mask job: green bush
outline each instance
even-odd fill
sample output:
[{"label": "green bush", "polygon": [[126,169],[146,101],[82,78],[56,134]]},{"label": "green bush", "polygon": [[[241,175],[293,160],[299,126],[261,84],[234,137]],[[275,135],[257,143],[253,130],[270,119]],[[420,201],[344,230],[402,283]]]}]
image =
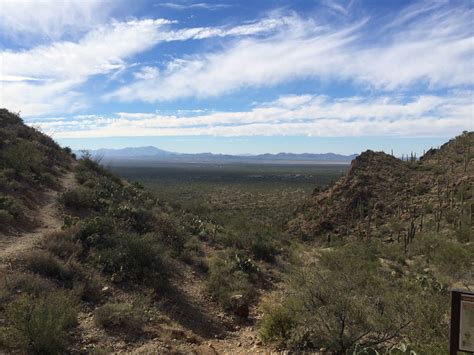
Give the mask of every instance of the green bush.
[{"label": "green bush", "polygon": [[413,244],[409,250],[410,255],[423,255],[427,260],[428,264],[436,266],[436,267],[440,273],[456,280],[468,275],[472,270],[472,259],[473,247],[469,245],[465,245],[445,237],[433,234],[421,234],[415,238]]},{"label": "green bush", "polygon": [[188,238],[184,244],[183,251],[180,256],[180,259],[188,263],[199,263],[204,255],[202,248],[202,244],[197,236],[193,236]]},{"label": "green bush", "polygon": [[120,204],[112,213],[113,216],[122,219],[125,223],[128,228],[131,228],[141,234],[153,231],[155,224],[155,219],[153,213],[149,211],[142,208],[136,208],[128,204]]},{"label": "green bush", "polygon": [[4,304],[15,296],[20,293],[26,293],[30,295],[38,296],[50,292],[54,286],[51,281],[45,279],[37,275],[15,272],[15,273],[6,275],[0,283],[0,304]]},{"label": "green bush", "polygon": [[473,242],[474,240],[474,234],[470,224],[466,223],[462,223],[460,228],[457,229],[455,234],[458,241],[462,243],[466,243]]},{"label": "green bush", "polygon": [[39,354],[59,354],[64,353],[67,349],[69,338],[68,332],[77,324],[77,313],[75,300],[65,293],[61,292],[51,292],[49,295],[37,297],[26,295],[22,295],[7,305],[5,315],[7,339],[10,346],[25,352]]},{"label": "green bush", "polygon": [[82,245],[87,249],[94,246],[97,247],[104,247],[112,242],[106,237],[113,234],[115,229],[114,222],[113,218],[103,217],[95,217],[93,218],[85,219],[81,221],[78,225],[79,230],[76,233],[74,237],[81,241]]},{"label": "green bush", "polygon": [[216,256],[211,262],[209,268],[209,277],[206,284],[209,294],[226,309],[231,308],[231,298],[235,295],[241,295],[247,298],[251,295],[253,288],[247,274],[237,268],[233,260],[224,259]]},{"label": "green bush", "polygon": [[57,258],[45,251],[33,251],[26,256],[26,264],[28,269],[43,276],[53,278],[59,281],[66,282],[72,281],[74,275],[69,265],[66,264]]},{"label": "green bush", "polygon": [[136,333],[142,330],[145,323],[145,319],[143,310],[128,303],[108,303],[98,308],[95,312],[95,321],[98,326],[108,329],[117,330],[129,333]]},{"label": "green bush", "polygon": [[105,272],[111,274],[113,280],[117,282],[128,281],[144,282],[155,287],[165,287],[167,276],[167,269],[164,252],[158,237],[154,234],[138,235],[131,233],[124,233],[108,237],[108,243],[107,247],[100,248],[95,251],[95,259],[102,267]]},{"label": "green bush", "polygon": [[75,294],[79,296],[82,300],[91,303],[96,303],[102,300],[102,292],[101,294],[102,287],[102,283],[100,277],[96,274],[92,272],[87,273],[82,273],[80,276],[75,278],[73,287]]},{"label": "green bush", "polygon": [[79,161],[79,165],[76,170],[81,178],[87,177],[85,176],[92,177],[104,177],[109,179],[116,184],[122,185],[121,179],[117,176],[107,169],[100,165],[100,158],[94,158],[89,154],[87,152],[83,152],[83,156]]},{"label": "green bush", "polygon": [[15,170],[17,174],[28,174],[32,172],[39,174],[41,171],[41,166],[43,158],[35,143],[23,140],[18,140],[17,142],[3,149],[1,154],[5,162],[6,166]]},{"label": "green bush", "polygon": [[58,257],[63,259],[68,258],[74,255],[80,255],[82,251],[82,247],[80,243],[74,237],[74,230],[64,230],[62,231],[56,231],[46,235],[43,242],[43,246],[48,250],[54,255]]},{"label": "green bush", "polygon": [[261,236],[256,236],[252,242],[250,249],[253,255],[257,260],[261,260],[269,262],[274,262],[276,256],[279,252],[275,244],[270,238],[266,238]]},{"label": "green bush", "polygon": [[[387,279],[385,275],[379,273],[377,268],[379,251],[376,245],[352,243],[350,245],[322,253],[317,264],[308,266],[292,275],[283,309],[277,308],[266,315],[266,322],[262,322],[262,334],[267,341],[282,341],[287,346],[299,351],[324,348],[331,352],[344,353],[357,345],[378,344],[389,338],[395,341],[403,339],[402,331],[407,329],[413,320],[416,308],[423,306],[414,302],[420,290],[409,292],[394,279]],[[284,331],[286,338],[281,336]]]},{"label": "green bush", "polygon": [[60,201],[65,207],[78,210],[85,209],[93,209],[96,205],[96,200],[94,191],[88,188],[81,186],[67,191],[60,195]]},{"label": "green bush", "polygon": [[0,194],[0,210],[3,210],[7,212],[11,217],[15,218],[19,216],[23,208],[19,202],[12,197]]},{"label": "green bush", "polygon": [[263,318],[258,325],[260,330],[260,334],[263,341],[267,343],[274,343],[281,344],[285,342],[285,340],[289,339],[291,330],[295,327],[295,321],[294,317],[288,309],[284,307],[280,306],[271,309],[267,309]]},{"label": "green bush", "polygon": [[45,186],[52,188],[57,188],[59,184],[58,183],[57,179],[55,178],[53,174],[46,172],[42,174],[41,173],[40,180]]}]

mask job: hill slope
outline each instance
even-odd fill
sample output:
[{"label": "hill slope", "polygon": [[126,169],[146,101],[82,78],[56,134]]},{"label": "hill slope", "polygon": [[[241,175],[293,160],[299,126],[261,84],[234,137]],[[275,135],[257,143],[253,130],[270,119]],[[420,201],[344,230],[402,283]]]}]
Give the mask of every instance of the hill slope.
[{"label": "hill slope", "polygon": [[470,147],[474,145],[474,132],[468,132],[448,142],[438,149],[428,151],[420,160],[402,161],[387,154],[368,151],[364,152],[353,161],[348,174],[333,185],[322,191],[315,191],[313,195],[297,213],[296,218],[289,223],[291,232],[304,238],[309,238],[332,235],[362,239],[377,237],[389,239],[402,233],[414,233],[424,230],[443,230],[447,233],[457,233],[462,238],[467,238],[471,230],[473,197],[474,167],[471,161],[473,154]]},{"label": "hill slope", "polygon": [[[196,353],[235,352],[244,343],[246,347],[263,348],[254,344],[257,334],[248,307],[250,301],[241,299],[244,292],[250,293],[252,282],[242,269],[250,267],[249,273],[258,270],[255,265],[226,251],[231,258],[224,270],[219,269],[221,246],[210,241],[208,227],[198,217],[182,210],[176,210],[146,191],[138,184],[128,183],[101,166],[88,155],[76,161],[68,149],[63,149],[42,133],[25,125],[17,115],[0,110],[0,172],[1,180],[0,211],[2,218],[0,237],[0,352],[58,353],[123,352]],[[213,293],[208,284],[209,274],[215,279]],[[234,304],[230,296],[240,296]]]},{"label": "hill slope", "polygon": [[38,226],[39,222],[37,216],[39,209],[43,206],[49,192],[61,189],[60,179],[71,170],[72,159],[68,151],[61,148],[50,138],[39,131],[23,124],[20,118],[4,109],[0,109],[0,232],[11,234],[20,231],[26,231]]}]

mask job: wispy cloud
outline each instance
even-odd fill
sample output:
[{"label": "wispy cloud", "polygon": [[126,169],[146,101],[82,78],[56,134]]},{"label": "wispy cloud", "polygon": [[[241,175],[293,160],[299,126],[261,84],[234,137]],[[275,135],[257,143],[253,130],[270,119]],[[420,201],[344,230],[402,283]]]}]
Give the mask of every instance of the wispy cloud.
[{"label": "wispy cloud", "polygon": [[[126,101],[140,100],[150,102],[169,100],[185,97],[211,97],[233,92],[246,87],[266,87],[293,80],[312,78],[350,81],[364,86],[382,90],[402,89],[415,84],[421,84],[433,88],[448,88],[474,84],[473,68],[474,46],[472,23],[473,9],[463,7],[454,9],[435,6],[421,20],[398,29],[395,34],[387,25],[373,37],[365,28],[366,22],[360,22],[344,28],[323,27],[312,21],[293,16],[284,30],[270,36],[240,39],[220,50],[172,60],[156,71],[158,75],[123,86],[105,98]],[[398,20],[405,24],[420,9],[413,9],[392,20],[392,25]]]},{"label": "wispy cloud", "polygon": [[147,113],[117,113],[111,116],[77,116],[70,119],[43,120],[39,119],[34,122],[48,132],[53,132],[57,138],[97,137],[116,136],[162,136],[185,135],[218,135],[222,136],[269,135],[350,136],[404,136],[409,137],[454,135],[467,128],[473,129],[473,123],[470,115],[474,107],[470,92],[454,92],[447,96],[427,96],[391,98],[387,97],[366,98],[352,97],[333,99],[323,96],[305,95],[281,97],[274,101],[260,104],[248,111],[232,112],[196,112],[192,114],[185,113],[170,115]]},{"label": "wispy cloud", "polygon": [[[97,27],[77,42],[65,41],[35,47],[29,50],[21,51],[6,50],[0,53],[2,60],[0,71],[1,92],[0,105],[15,110],[20,110],[26,115],[37,114],[48,114],[68,111],[72,108],[84,107],[85,103],[79,104],[69,101],[78,99],[78,87],[94,75],[113,73],[124,69],[127,65],[127,59],[151,48],[161,42],[178,41],[230,36],[246,36],[273,30],[286,24],[285,18],[278,19],[265,19],[252,23],[231,27],[203,27],[173,30],[169,26],[174,22],[166,19],[148,19],[114,23]],[[148,78],[149,74],[144,76],[136,75],[137,78]],[[57,88],[62,88],[62,92]]]},{"label": "wispy cloud", "polygon": [[141,21],[132,21],[105,26],[101,26],[90,32],[78,42],[65,41],[36,47],[26,51],[1,51],[2,65],[0,69],[1,91],[0,104],[16,111],[20,110],[26,115],[36,114],[37,115],[61,112],[69,112],[72,108],[77,109],[86,106],[85,102],[77,104],[79,94],[75,89],[93,75],[104,74],[121,69],[125,64],[125,59],[154,45],[160,27],[170,22],[166,20],[145,20]]},{"label": "wispy cloud", "polygon": [[165,3],[160,3],[155,5],[157,6],[164,7],[176,10],[185,10],[198,9],[213,10],[217,10],[232,7],[232,6],[228,4],[212,3],[201,2],[195,3],[181,3],[167,2]]},{"label": "wispy cloud", "polygon": [[88,0],[2,0],[0,14],[0,28],[2,35],[26,40],[28,36],[32,36],[37,39],[42,38],[56,40],[60,40],[64,35],[74,36],[78,32],[82,33],[104,22],[117,7],[121,5],[122,1]]}]

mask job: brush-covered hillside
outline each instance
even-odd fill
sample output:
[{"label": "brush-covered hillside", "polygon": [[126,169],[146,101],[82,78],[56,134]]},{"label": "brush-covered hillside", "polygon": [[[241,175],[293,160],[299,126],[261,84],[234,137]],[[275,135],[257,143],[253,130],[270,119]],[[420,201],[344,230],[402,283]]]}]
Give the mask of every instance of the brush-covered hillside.
[{"label": "brush-covered hillside", "polygon": [[387,154],[368,151],[363,153],[353,161],[348,174],[327,188],[317,189],[298,210],[295,217],[288,225],[293,238],[303,240],[305,246],[300,266],[291,272],[286,286],[269,301],[261,326],[263,339],[297,351],[321,351],[333,354],[359,353],[446,354],[449,348],[449,290],[454,287],[474,290],[473,171],[471,147],[474,143],[474,132],[465,132],[437,149],[429,150],[419,161],[413,156],[406,162]]},{"label": "brush-covered hillside", "polygon": [[389,241],[398,240],[407,236],[411,241],[419,232],[434,231],[457,236],[460,240],[468,242],[470,239],[474,198],[473,194],[474,166],[470,161],[474,155],[474,132],[466,132],[437,149],[431,149],[418,160],[413,156],[406,161],[381,152],[366,151],[353,160],[349,173],[330,187],[321,191],[316,190],[313,195],[298,212],[296,218],[289,223],[291,232],[304,238],[329,238],[333,237],[362,239],[379,238]]},{"label": "brush-covered hillside", "polygon": [[42,202],[48,198],[48,191],[58,191],[61,187],[60,181],[70,169],[73,160],[68,151],[60,148],[52,139],[33,128],[23,125],[20,118],[4,109],[0,109],[0,232],[7,232],[11,233],[28,230],[38,226],[39,221],[37,217]]},{"label": "brush-covered hillside", "polygon": [[18,115],[1,109],[0,114],[0,335],[0,353],[60,354],[65,353],[212,353],[231,352],[243,348],[263,348],[263,344],[259,341],[250,307],[256,304],[258,291],[265,283],[264,258],[272,259],[278,252],[271,242],[259,240],[255,253],[263,256],[257,262],[247,256],[245,249],[255,244],[250,242],[240,249],[227,247],[222,241],[226,232],[216,225],[182,209],[174,207],[145,190],[140,184],[127,182],[105,168],[86,154],[80,160],[36,129],[25,126]]}]

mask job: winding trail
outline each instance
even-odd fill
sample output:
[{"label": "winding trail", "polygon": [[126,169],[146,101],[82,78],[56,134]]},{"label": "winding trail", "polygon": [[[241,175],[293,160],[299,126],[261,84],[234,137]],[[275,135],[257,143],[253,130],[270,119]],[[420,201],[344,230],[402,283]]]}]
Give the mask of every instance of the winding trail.
[{"label": "winding trail", "polygon": [[58,208],[57,201],[60,192],[71,188],[75,186],[74,172],[71,171],[62,176],[59,180],[61,187],[60,191],[49,190],[45,192],[43,205],[39,207],[35,219],[39,221],[39,226],[30,232],[21,233],[20,235],[0,235],[0,264],[34,247],[43,235],[54,231],[60,229],[63,223],[61,212]]}]

